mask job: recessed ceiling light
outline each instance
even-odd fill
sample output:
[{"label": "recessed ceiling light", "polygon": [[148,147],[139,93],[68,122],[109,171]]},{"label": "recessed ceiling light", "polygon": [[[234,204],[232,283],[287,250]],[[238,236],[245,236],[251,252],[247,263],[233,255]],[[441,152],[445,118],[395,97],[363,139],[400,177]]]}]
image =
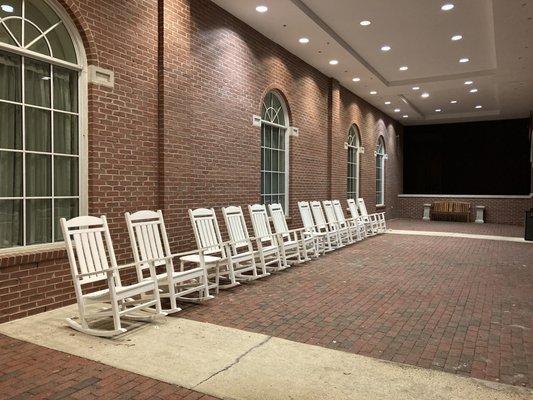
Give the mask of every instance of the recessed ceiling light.
[{"label": "recessed ceiling light", "polygon": [[454,41],[458,41],[462,39],[464,37],[461,35],[455,35],[451,37],[451,40]]},{"label": "recessed ceiling light", "polygon": [[402,66],[398,69],[401,71],[404,71],[408,70],[408,66]]},{"label": "recessed ceiling light", "polygon": [[435,112],[439,112],[438,113],[442,111],[442,109],[438,108],[440,109],[435,109]]},{"label": "recessed ceiling light", "polygon": [[449,4],[445,4],[441,6],[441,10],[445,11],[449,11],[453,9],[454,8],[454,4],[448,3]]},{"label": "recessed ceiling light", "polygon": [[13,6],[5,4],[3,5],[1,5],[2,12],[3,11],[7,13],[12,13],[14,10]]},{"label": "recessed ceiling light", "polygon": [[332,59],[334,60],[330,60],[329,63],[331,65],[337,65],[339,63],[338,60]]},{"label": "recessed ceiling light", "polygon": [[482,107],[482,105],[476,105],[475,108],[477,109],[481,109]]},{"label": "recessed ceiling light", "polygon": [[473,81],[465,81],[464,83],[465,85],[469,85],[473,84]]},{"label": "recessed ceiling light", "polygon": [[305,37],[303,37],[299,39],[299,43],[304,44],[305,44],[309,43],[309,39]]},{"label": "recessed ceiling light", "polygon": [[377,94],[377,91],[370,91],[370,94],[373,95]]},{"label": "recessed ceiling light", "polygon": [[268,7],[263,5],[260,5],[256,7],[256,11],[260,13],[264,13],[268,11]]},{"label": "recessed ceiling light", "polygon": [[391,101],[387,101],[383,104],[388,105],[392,104],[391,103]]},{"label": "recessed ceiling light", "polygon": [[355,77],[351,80],[354,82],[359,82],[361,79],[359,77]]},{"label": "recessed ceiling light", "polygon": [[412,90],[416,91],[420,89],[421,88],[417,86],[413,86],[415,87],[412,87]]},{"label": "recessed ceiling light", "polygon": [[424,98],[428,98],[430,96],[429,93],[422,93],[421,97]]},{"label": "recessed ceiling light", "polygon": [[381,47],[381,51],[386,52],[390,51],[391,49],[392,48],[388,45],[384,45]]},{"label": "recessed ceiling light", "polygon": [[399,108],[397,108],[393,110],[395,111],[393,112],[397,113],[401,111]]},{"label": "recessed ceiling light", "polygon": [[468,58],[464,57],[466,58],[462,58],[458,61],[461,63],[466,63],[470,61],[469,58]]},{"label": "recessed ceiling light", "polygon": [[478,89],[476,88],[474,88],[470,90],[470,93],[477,93],[478,91]]},{"label": "recessed ceiling light", "polygon": [[404,115],[401,117],[405,118],[408,118],[408,115]]},{"label": "recessed ceiling light", "polygon": [[364,20],[360,22],[360,25],[363,26],[369,26],[371,23],[372,22],[368,20]]},{"label": "recessed ceiling light", "polygon": [[455,104],[459,101],[455,100],[450,101],[451,104]]}]

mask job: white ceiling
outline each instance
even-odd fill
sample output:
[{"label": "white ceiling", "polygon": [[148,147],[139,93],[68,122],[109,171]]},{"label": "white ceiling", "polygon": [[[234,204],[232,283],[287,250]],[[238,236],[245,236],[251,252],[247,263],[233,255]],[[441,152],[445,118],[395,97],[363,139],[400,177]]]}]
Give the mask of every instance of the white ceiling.
[{"label": "white ceiling", "polygon": [[[533,109],[533,0],[211,0],[325,74],[338,80],[345,87],[405,125],[527,117]],[[441,5],[451,2],[455,7],[450,11],[441,11]],[[259,13],[254,9],[258,5],[267,5],[267,13]],[[304,46],[297,41],[302,37],[310,38],[310,42]],[[379,50],[385,43],[393,48],[386,53]],[[364,28],[358,23],[363,20],[370,20],[372,24]],[[454,34],[462,34],[463,40],[450,41]],[[461,57],[469,57],[470,63],[458,63]],[[331,58],[340,61],[335,67],[328,64]],[[400,71],[399,66],[409,66],[408,71]],[[475,82],[469,86],[463,84],[467,79]],[[430,93],[429,97],[424,99],[420,95],[424,92]],[[469,93],[471,88],[478,88],[478,93]],[[352,82],[353,77],[361,78],[360,82]],[[421,90],[413,91],[412,86],[419,86]],[[377,91],[376,96],[369,93],[373,90]]]}]

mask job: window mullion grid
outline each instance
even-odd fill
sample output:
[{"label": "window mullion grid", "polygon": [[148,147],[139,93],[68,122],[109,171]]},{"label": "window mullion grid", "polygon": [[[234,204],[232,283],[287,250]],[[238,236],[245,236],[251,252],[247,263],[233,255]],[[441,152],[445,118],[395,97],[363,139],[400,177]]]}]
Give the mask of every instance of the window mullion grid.
[{"label": "window mullion grid", "polygon": [[[27,206],[26,205],[26,137],[26,120],[25,116],[26,112],[25,97],[25,57],[21,57],[21,88],[22,110],[21,114],[22,122],[22,172],[23,199],[22,202],[23,224],[22,228],[23,232],[23,246],[26,246],[27,241],[26,222],[27,218],[26,213]],[[24,44],[24,3],[23,1],[22,10],[23,17],[22,24],[22,41]]]},{"label": "window mullion grid", "polygon": [[55,163],[54,130],[54,76],[54,65],[50,63],[50,101],[51,109],[50,114],[51,128],[50,132],[51,136],[51,145],[50,149],[51,153],[51,193],[52,197],[51,202],[51,217],[52,230],[51,243],[55,242],[55,176]]}]

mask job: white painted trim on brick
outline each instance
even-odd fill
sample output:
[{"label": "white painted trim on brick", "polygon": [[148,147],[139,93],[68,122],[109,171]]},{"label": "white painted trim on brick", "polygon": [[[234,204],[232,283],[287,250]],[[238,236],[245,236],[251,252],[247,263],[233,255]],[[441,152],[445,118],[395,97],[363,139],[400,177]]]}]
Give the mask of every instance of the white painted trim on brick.
[{"label": "white painted trim on brick", "polygon": [[460,198],[491,199],[528,199],[533,198],[533,193],[527,195],[468,195],[460,194],[462,195],[434,194],[398,194],[398,198]]}]

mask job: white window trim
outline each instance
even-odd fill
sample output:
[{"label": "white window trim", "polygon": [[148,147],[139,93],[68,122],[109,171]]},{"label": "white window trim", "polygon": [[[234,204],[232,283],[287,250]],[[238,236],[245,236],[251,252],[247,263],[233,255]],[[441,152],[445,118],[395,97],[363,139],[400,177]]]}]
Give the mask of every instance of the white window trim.
[{"label": "white window trim", "polygon": [[359,132],[359,128],[354,124],[353,123],[351,127],[350,125],[350,131],[355,126],[358,145],[359,146],[355,146],[348,143],[346,143],[348,149],[353,148],[355,149],[356,161],[356,175],[355,173],[356,185],[355,192],[356,194],[355,199],[358,199],[360,196],[360,156],[362,147],[361,138]]},{"label": "white window trim", "polygon": [[[284,212],[286,217],[289,218],[290,214],[289,203],[290,205],[289,199],[290,193],[289,182],[290,160],[290,136],[289,131],[290,125],[288,109],[284,98],[280,96],[276,90],[271,90],[266,93],[262,100],[262,102],[269,93],[273,93],[278,99],[282,107],[284,114],[285,125],[282,125],[267,121],[262,119],[261,115],[261,122],[260,129],[262,130],[263,124],[267,124],[274,127],[281,128],[285,129],[285,191]],[[262,193],[262,188],[260,191],[260,198]]]},{"label": "white window trim", "polygon": [[[75,70],[79,71],[78,88],[78,112],[79,134],[79,211],[80,215],[88,215],[88,74],[87,59],[83,41],[74,23],[65,9],[55,0],[44,0],[59,17],[70,36],[76,53],[78,64],[71,63],[25,49],[0,42],[0,50],[20,55],[69,69]],[[64,248],[64,241],[46,243],[31,245],[25,245],[0,249],[0,255],[8,254],[13,256],[21,253],[25,254],[35,252],[39,252],[47,250]]]}]

